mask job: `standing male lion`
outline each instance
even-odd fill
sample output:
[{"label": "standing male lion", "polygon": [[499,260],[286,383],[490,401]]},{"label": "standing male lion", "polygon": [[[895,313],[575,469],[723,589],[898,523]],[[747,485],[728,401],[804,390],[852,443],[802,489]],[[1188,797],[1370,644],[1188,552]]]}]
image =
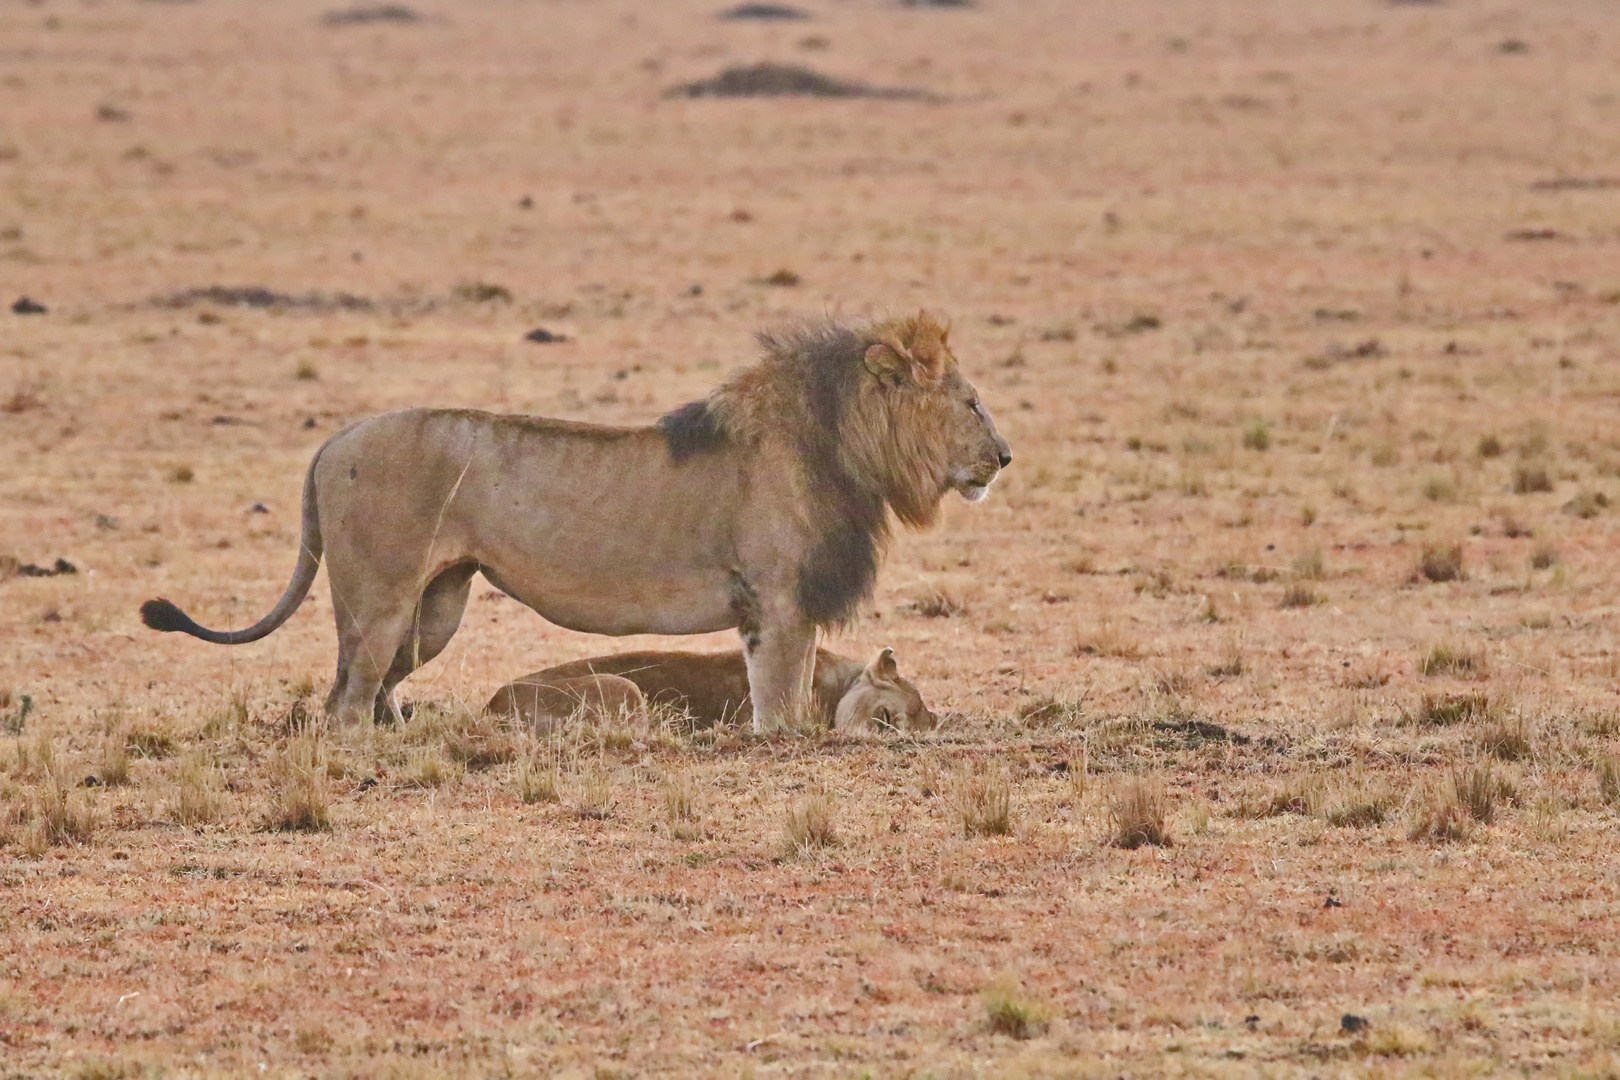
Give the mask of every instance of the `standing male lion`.
[{"label": "standing male lion", "polygon": [[947,328],[925,312],[853,328],[829,321],[761,333],[762,360],[736,373],[704,399],[674,410],[651,427],[627,428],[454,409],[406,409],[362,421],[332,436],[314,456],[303,489],[302,545],[293,578],[274,610],[251,627],[230,633],[205,629],[165,598],[142,604],[145,625],[227,645],[256,641],[280,627],[305,598],[325,552],[339,639],[337,674],[325,706],[330,715],[352,724],[399,713],[393,692],[401,680],[442,651],[460,624],[474,572],[560,627],[603,634],[697,634],[737,627],[743,639],[756,732],[777,729],[804,710],[818,628],[846,623],[870,594],[889,533],[889,513],[914,529],[931,525],[948,490],[978,502],[1011,456],[947,345]]}]

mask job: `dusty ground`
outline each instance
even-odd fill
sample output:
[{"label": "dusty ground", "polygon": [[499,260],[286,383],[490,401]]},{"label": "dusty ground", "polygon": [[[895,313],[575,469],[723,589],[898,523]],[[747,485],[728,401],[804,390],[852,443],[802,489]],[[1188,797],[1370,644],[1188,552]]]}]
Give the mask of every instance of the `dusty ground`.
[{"label": "dusty ground", "polygon": [[[7,1075],[1022,1075],[1613,1075],[1620,1068],[1615,516],[1620,490],[1620,39],[1606,3],[1088,3],[988,0],[968,11],[815,0],[804,23],[722,22],[711,3],[424,2],[418,23],[329,26],[320,5],[48,0],[0,10],[0,298],[32,297],[49,312],[0,317],[0,555],[78,573],[0,581],[0,727],[0,871],[0,1070]],[[898,541],[870,616],[832,647],[860,655],[888,643],[951,725],[920,742],[596,734],[550,748],[478,727],[456,710],[521,671],[622,645],[553,629],[482,584],[452,649],[405,687],[422,711],[404,732],[289,740],[296,702],[321,698],[335,652],[324,588],[272,639],[233,651],[140,629],[137,603],[164,593],[214,624],[243,625],[269,608],[292,566],[301,471],[314,448],[343,422],[405,403],[465,405],[637,424],[698,395],[749,354],[755,328],[790,314],[891,312],[925,304],[955,319],[953,340],[1018,456],[987,505],[953,504],[937,532]],[[674,100],[664,90],[758,59],[792,62],[935,100]],[[1110,810],[1140,782],[1163,793],[1170,846],[1111,847]],[[976,787],[1009,792],[1010,834],[966,837],[961,811]],[[330,828],[276,832],[277,808],[303,775]],[[262,286],[307,302],[261,310],[186,297],[208,286]],[[790,851],[788,821],[827,797],[835,843]],[[1465,773],[1481,782],[1477,822],[1454,797]],[[524,342],[541,325],[570,341]]]}]

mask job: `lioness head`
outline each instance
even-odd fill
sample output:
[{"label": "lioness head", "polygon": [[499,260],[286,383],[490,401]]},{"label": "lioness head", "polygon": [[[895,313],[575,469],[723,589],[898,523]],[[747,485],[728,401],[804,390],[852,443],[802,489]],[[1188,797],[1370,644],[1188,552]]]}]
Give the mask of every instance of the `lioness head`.
[{"label": "lioness head", "polygon": [[892,648],[885,648],[869,663],[842,697],[837,707],[834,724],[835,730],[856,732],[889,729],[917,732],[932,730],[938,723],[913,684],[899,675]]},{"label": "lioness head", "polygon": [[884,393],[891,428],[886,434],[894,453],[902,456],[889,464],[912,482],[889,494],[897,515],[910,524],[924,524],[934,516],[939,496],[953,489],[970,502],[982,501],[1000,470],[1011,463],[1010,447],[1000,435],[973,385],[964,378],[948,345],[949,329],[924,311],[914,316],[889,321],[873,328],[877,340],[866,348],[863,362]]}]

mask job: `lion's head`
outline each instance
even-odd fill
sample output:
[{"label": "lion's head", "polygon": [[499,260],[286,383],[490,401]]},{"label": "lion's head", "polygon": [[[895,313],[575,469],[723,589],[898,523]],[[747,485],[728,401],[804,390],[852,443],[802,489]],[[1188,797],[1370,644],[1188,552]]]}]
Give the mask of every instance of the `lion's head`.
[{"label": "lion's head", "polygon": [[884,648],[867,666],[844,693],[837,707],[834,723],[834,730],[856,732],[891,729],[912,732],[931,731],[939,722],[928,708],[914,685],[899,674],[892,649]]},{"label": "lion's head", "polygon": [[863,407],[847,411],[842,429],[857,459],[885,483],[890,504],[902,521],[915,526],[933,522],[941,495],[954,489],[970,502],[982,501],[1000,470],[1011,463],[1010,450],[971,383],[963,377],[948,344],[949,329],[925,312],[872,326],[861,360],[872,381],[863,383]]}]

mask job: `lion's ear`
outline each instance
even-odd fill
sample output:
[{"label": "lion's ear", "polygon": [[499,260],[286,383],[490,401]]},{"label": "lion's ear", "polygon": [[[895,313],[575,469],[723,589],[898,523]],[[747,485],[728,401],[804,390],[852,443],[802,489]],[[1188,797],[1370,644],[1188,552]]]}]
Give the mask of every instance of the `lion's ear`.
[{"label": "lion's ear", "polygon": [[893,649],[885,647],[881,650],[867,666],[867,673],[875,682],[894,682],[899,676]]},{"label": "lion's ear", "polygon": [[945,340],[947,331],[925,313],[919,313],[916,330],[911,345],[911,355],[913,359],[912,376],[920,383],[930,383],[938,380],[944,373],[946,354]]},{"label": "lion's ear", "polygon": [[909,358],[896,346],[886,343],[878,343],[869,346],[864,355],[864,362],[867,369],[885,385],[898,385],[906,376],[911,366]]}]

